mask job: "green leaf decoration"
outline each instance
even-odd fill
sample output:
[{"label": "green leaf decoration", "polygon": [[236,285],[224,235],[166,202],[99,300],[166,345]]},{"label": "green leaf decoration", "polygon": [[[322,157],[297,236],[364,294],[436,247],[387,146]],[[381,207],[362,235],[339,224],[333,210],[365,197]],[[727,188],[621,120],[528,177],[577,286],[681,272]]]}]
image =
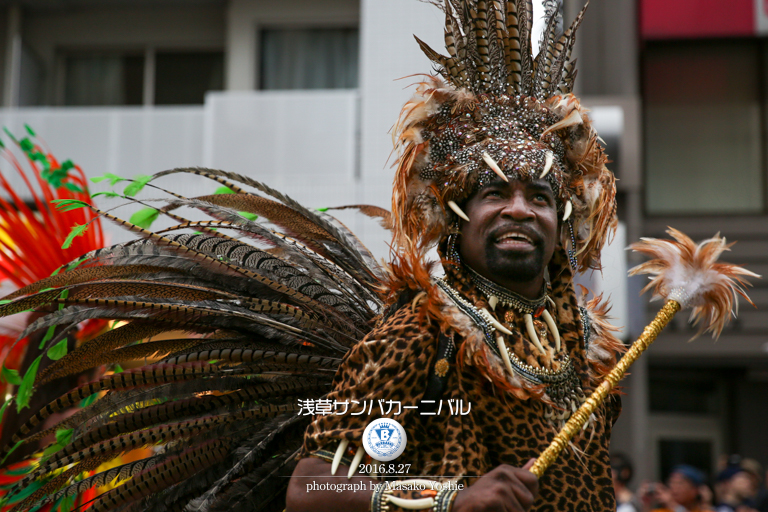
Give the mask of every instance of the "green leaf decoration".
[{"label": "green leaf decoration", "polygon": [[144,187],[148,182],[152,180],[152,175],[139,175],[133,178],[133,182],[125,188],[124,193],[127,196],[132,197],[139,193]]},{"label": "green leaf decoration", "polygon": [[45,345],[46,343],[52,339],[55,333],[55,330],[56,326],[50,326],[47,331],[45,336],[44,337],[41,341],[39,347],[40,351]]},{"label": "green leaf decoration", "polygon": [[241,216],[251,221],[253,221],[257,219],[258,217],[258,215],[247,212],[238,212]]},{"label": "green leaf decoration", "polygon": [[323,208],[317,208],[316,210],[320,212],[325,212],[329,210],[329,208],[327,207]]},{"label": "green leaf decoration", "polygon": [[61,169],[66,172],[74,168],[75,166],[72,160],[68,159],[61,163]]},{"label": "green leaf decoration", "polygon": [[25,122],[24,127],[29,135],[33,137],[37,137],[37,135],[33,129],[27,124]]},{"label": "green leaf decoration", "polygon": [[0,305],[4,305],[13,302],[12,300],[8,299],[2,299],[4,300],[0,300]]},{"label": "green leaf decoration", "polygon": [[[116,363],[114,366],[113,371],[115,374],[120,373],[122,373],[124,370],[121,365]],[[1,415],[0,417],[1,419]]]},{"label": "green leaf decoration", "polygon": [[76,260],[66,265],[66,271],[70,271],[76,268],[81,265],[87,261],[89,261],[86,259],[79,259],[81,260]]},{"label": "green leaf decoration", "polygon": [[74,429],[60,429],[56,431],[55,436],[57,443],[61,444],[65,446],[69,444],[73,436]]},{"label": "green leaf decoration", "polygon": [[77,193],[82,193],[84,192],[83,188],[74,183],[70,182],[66,182],[68,183],[64,183],[64,187],[68,190]]},{"label": "green leaf decoration", "polygon": [[21,411],[23,408],[28,407],[33,391],[33,386],[43,354],[41,354],[33,361],[22,380],[18,390],[17,401],[17,411]]},{"label": "green leaf decoration", "polygon": [[46,448],[43,452],[42,458],[43,460],[47,459],[52,455],[56,453],[62,449],[66,447],[65,446],[59,443],[54,443],[47,447]]},{"label": "green leaf decoration", "polygon": [[[17,386],[21,384],[22,380],[20,375],[17,370],[8,368],[3,364],[0,372],[0,376],[3,381]],[[0,414],[0,418],[2,418],[2,414]]]},{"label": "green leaf decoration", "polygon": [[145,229],[149,229],[150,225],[160,216],[160,212],[158,209],[147,207],[139,210],[132,215],[129,220],[131,223],[136,225]]},{"label": "green leaf decoration", "polygon": [[230,189],[230,188],[226,186],[222,186],[222,187],[217,188],[214,193],[215,194],[234,194],[234,191]]},{"label": "green leaf decoration", "polygon": [[50,201],[55,205],[57,210],[65,212],[81,208],[90,208],[90,205],[86,202],[74,199],[58,199]]},{"label": "green leaf decoration", "polygon": [[55,345],[48,350],[47,354],[50,359],[55,361],[61,359],[67,354],[68,350],[67,344],[67,340],[68,339],[64,338]]},{"label": "green leaf decoration", "polygon": [[23,444],[24,444],[24,440],[21,440],[16,443],[0,462],[0,465],[3,465],[5,461],[17,448]]},{"label": "green leaf decoration", "polygon": [[12,133],[7,127],[3,127],[3,130],[6,134],[13,142],[18,144],[19,143],[18,141]]},{"label": "green leaf decoration", "polygon": [[98,192],[90,195],[92,196],[90,197],[94,198],[98,196],[115,197],[124,197],[120,194],[112,191],[101,191],[103,192]]},{"label": "green leaf decoration", "polygon": [[6,149],[6,147],[4,143],[3,143],[1,139],[0,142],[0,148],[2,149]]},{"label": "green leaf decoration", "polygon": [[79,407],[83,408],[87,407],[92,404],[97,400],[99,393],[97,392],[85,398],[80,402]]},{"label": "green leaf decoration", "polygon": [[5,401],[3,405],[0,409],[0,421],[2,421],[6,408],[14,401],[13,397],[12,397]]},{"label": "green leaf decoration", "polygon": [[34,148],[34,144],[32,143],[30,139],[25,137],[25,138],[21,139],[20,144],[21,149],[26,152],[26,151],[30,151]]},{"label": "green leaf decoration", "polygon": [[90,224],[86,223],[87,224],[81,225],[75,224],[67,237],[62,245],[62,249],[66,249],[70,248],[73,242],[75,237],[83,235],[88,228]]},{"label": "green leaf decoration", "polygon": [[102,181],[109,180],[111,186],[113,186],[122,181],[127,181],[127,179],[116,175],[111,173],[107,173],[103,176],[91,178],[91,182],[98,183]]}]

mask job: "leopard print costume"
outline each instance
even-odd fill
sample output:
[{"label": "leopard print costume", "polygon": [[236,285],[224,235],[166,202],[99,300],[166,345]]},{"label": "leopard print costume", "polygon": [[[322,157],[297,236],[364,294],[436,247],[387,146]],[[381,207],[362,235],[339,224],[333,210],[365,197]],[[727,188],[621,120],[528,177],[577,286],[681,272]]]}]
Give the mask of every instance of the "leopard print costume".
[{"label": "leopard print costume", "polygon": [[[379,417],[395,418],[407,431],[407,443],[404,453],[394,461],[398,464],[411,464],[409,474],[445,481],[459,481],[468,485],[500,464],[520,466],[539,455],[549,444],[559,428],[558,418],[546,418],[551,401],[546,391],[516,376],[508,376],[502,362],[483,341],[482,333],[445,295],[438,292],[442,313],[455,334],[458,357],[450,365],[442,395],[443,407],[440,415],[425,415],[415,408],[381,414],[378,400],[391,400],[406,405],[419,405],[430,372],[434,372],[438,337],[445,326],[430,318],[419,305],[406,304],[381,320],[378,326],[346,356],[328,398],[332,400],[374,404],[372,414],[316,416],[307,430],[301,457],[314,456],[331,460],[340,439],[346,439],[356,448],[368,423]],[[615,393],[603,404],[588,425],[540,479],[540,491],[533,511],[616,511],[608,451],[611,429],[620,409],[620,399]],[[615,362],[616,353],[622,346],[604,327],[595,300],[590,315],[590,336],[585,337],[581,312],[571,285],[572,276],[563,264],[564,253],[558,252],[549,270],[560,272],[553,279],[550,295],[555,301],[563,348],[569,355],[584,392],[589,393]],[[547,354],[535,354],[518,324],[505,341],[520,359],[532,365],[549,368],[553,363],[553,345],[551,337],[541,340],[546,347]],[[485,300],[461,270],[448,266],[446,280],[473,304],[483,305]],[[451,400],[472,405],[468,415],[450,414],[446,404]],[[497,316],[504,319],[505,310],[496,310]]]}]

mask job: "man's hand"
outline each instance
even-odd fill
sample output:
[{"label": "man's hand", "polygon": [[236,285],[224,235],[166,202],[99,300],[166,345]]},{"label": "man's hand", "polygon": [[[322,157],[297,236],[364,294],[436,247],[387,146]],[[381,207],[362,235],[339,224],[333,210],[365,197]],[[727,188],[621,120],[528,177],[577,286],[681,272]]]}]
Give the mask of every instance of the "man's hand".
[{"label": "man's hand", "polygon": [[452,512],[523,512],[528,510],[532,507],[538,492],[538,478],[528,471],[536,459],[532,459],[522,468],[517,468],[507,465],[499,466],[478,479],[474,484],[458,493],[453,504]]}]

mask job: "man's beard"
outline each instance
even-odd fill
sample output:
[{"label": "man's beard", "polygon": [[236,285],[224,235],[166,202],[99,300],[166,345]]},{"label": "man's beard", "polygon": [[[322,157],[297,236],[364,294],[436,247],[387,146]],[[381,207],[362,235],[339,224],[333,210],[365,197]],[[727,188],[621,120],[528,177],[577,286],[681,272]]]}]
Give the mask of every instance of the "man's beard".
[{"label": "man's beard", "polygon": [[503,277],[505,281],[521,283],[530,281],[542,275],[544,268],[544,261],[543,248],[541,244],[535,244],[533,252],[522,252],[502,251],[497,248],[491,239],[486,246],[486,257],[487,267],[492,276],[496,276]]}]

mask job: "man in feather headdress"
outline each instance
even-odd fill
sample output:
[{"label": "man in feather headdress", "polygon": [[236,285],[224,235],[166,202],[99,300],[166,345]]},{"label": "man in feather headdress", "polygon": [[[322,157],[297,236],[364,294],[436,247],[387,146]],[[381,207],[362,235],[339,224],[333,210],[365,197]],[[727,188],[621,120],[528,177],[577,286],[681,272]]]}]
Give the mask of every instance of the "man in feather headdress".
[{"label": "man in feather headdress", "polygon": [[[603,315],[608,307],[596,300],[580,305],[574,292],[573,273],[599,267],[600,251],[615,224],[615,181],[586,112],[571,93],[575,72],[570,54],[584,10],[565,33],[557,35],[558,9],[549,11],[540,54],[531,58],[531,4],[526,1],[451,0],[445,3],[447,57],[418,42],[445,80],[431,77],[420,84],[416,97],[405,105],[397,126],[401,154],[393,192],[394,257],[389,285],[394,304],[370,334],[347,355],[328,398],[338,404],[374,404],[366,414],[318,415],[306,433],[304,447],[288,493],[289,512],[337,508],[341,502],[353,510],[431,509],[448,510],[615,510],[608,449],[611,427],[620,409],[618,397],[611,396],[540,481],[525,469],[545,449],[565,422],[614,365],[623,345],[612,335]],[[405,427],[408,442],[403,453],[375,477],[387,479],[428,478],[467,486],[462,490],[449,486],[421,491],[379,488],[328,500],[329,494],[307,492],[311,481],[338,482],[337,474],[372,483],[359,469],[370,468],[371,459],[363,456],[363,434],[368,422],[379,417],[393,418]],[[437,245],[446,275],[441,279],[431,278],[425,253]],[[403,404],[403,410],[378,406],[391,401]]]}]

